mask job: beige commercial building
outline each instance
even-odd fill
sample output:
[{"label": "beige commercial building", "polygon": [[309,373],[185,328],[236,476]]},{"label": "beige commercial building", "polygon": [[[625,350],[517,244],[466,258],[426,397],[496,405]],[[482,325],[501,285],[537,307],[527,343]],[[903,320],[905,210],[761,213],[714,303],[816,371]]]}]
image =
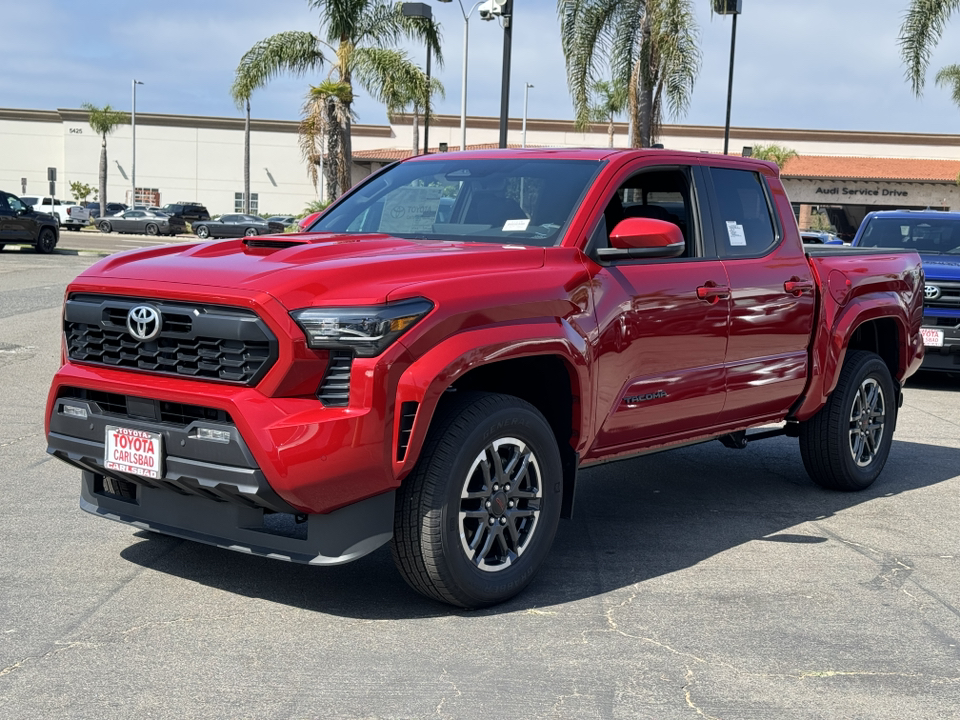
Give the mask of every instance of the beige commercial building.
[{"label": "beige commercial building", "polygon": [[[850,234],[868,210],[894,208],[960,209],[960,135],[803,130],[731,127],[731,152],[759,144],[777,143],[799,153],[783,170],[784,182],[803,226],[819,211],[842,233]],[[244,119],[138,113],[136,119],[136,179],[138,192],[161,202],[200,201],[214,214],[235,211],[242,200]],[[70,197],[69,184],[75,181],[97,187],[101,141],[88,125],[86,111],[73,109],[43,110],[0,109],[0,188],[18,194],[38,195],[47,193],[47,168],[57,168],[57,196]],[[298,213],[319,196],[308,178],[297,140],[298,122],[255,119],[251,121],[251,191],[257,212]],[[413,154],[412,117],[395,116],[386,125],[353,125],[354,181],[388,163]],[[531,119],[527,121],[526,142],[529,146],[607,146],[608,126],[599,123],[580,133],[570,121]],[[128,202],[132,188],[130,175],[133,146],[130,126],[125,124],[108,137],[108,201]],[[722,152],[723,128],[715,126],[665,125],[660,140],[668,148],[693,151]],[[432,118],[429,135],[432,151],[460,149],[460,116],[442,115]],[[497,118],[468,117],[467,136],[469,147],[496,146],[500,134]],[[511,119],[507,142],[518,147],[523,141],[521,119]],[[614,127],[614,145],[627,145],[627,125],[619,122]]]}]

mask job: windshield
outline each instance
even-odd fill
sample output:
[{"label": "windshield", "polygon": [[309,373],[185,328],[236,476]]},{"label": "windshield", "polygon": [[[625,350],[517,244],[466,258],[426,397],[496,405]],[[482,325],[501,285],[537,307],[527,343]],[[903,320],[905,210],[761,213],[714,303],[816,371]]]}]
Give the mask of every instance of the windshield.
[{"label": "windshield", "polygon": [[912,250],[926,254],[960,254],[960,216],[954,217],[933,218],[929,217],[919,218],[901,218],[877,217],[870,219],[858,242],[858,246]]},{"label": "windshield", "polygon": [[401,237],[546,246],[557,245],[570,218],[600,166],[600,162],[589,160],[509,158],[459,159],[452,153],[450,159],[402,163],[384,172],[353,193],[312,225],[310,231],[354,234],[383,233]]}]

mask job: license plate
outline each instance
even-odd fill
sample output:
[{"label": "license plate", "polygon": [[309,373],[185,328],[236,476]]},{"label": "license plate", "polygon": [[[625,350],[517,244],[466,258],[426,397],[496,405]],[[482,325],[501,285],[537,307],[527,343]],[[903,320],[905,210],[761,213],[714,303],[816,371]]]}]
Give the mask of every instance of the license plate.
[{"label": "license plate", "polygon": [[944,332],[940,330],[929,328],[922,328],[920,330],[923,340],[925,346],[934,347],[943,347]]},{"label": "license plate", "polygon": [[162,434],[114,426],[106,426],[105,468],[159,480],[162,476]]}]

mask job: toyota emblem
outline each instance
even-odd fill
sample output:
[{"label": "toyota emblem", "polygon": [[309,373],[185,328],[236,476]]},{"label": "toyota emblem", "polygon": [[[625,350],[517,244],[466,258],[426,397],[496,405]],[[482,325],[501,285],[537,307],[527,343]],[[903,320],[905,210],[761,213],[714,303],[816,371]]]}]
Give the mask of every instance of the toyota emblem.
[{"label": "toyota emblem", "polygon": [[135,339],[142,342],[153,340],[159,335],[162,324],[162,319],[159,310],[149,305],[138,305],[129,310],[127,317],[127,328],[131,336]]},{"label": "toyota emblem", "polygon": [[924,295],[925,299],[930,300],[934,300],[939,298],[941,294],[941,291],[939,287],[935,285],[925,285],[924,291]]}]

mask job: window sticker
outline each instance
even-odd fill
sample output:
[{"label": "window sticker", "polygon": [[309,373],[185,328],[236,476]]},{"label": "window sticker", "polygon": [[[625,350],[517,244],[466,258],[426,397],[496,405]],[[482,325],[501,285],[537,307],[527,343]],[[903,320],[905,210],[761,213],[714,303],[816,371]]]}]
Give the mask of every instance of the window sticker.
[{"label": "window sticker", "polygon": [[732,246],[747,246],[743,226],[735,221],[726,221],[727,230],[730,244]]},{"label": "window sticker", "polygon": [[391,193],[385,198],[379,228],[379,232],[400,232],[411,233],[432,231],[440,203],[442,187],[401,187]]},{"label": "window sticker", "polygon": [[502,229],[503,232],[516,231],[525,231],[527,228],[530,222],[528,218],[524,218],[520,219],[511,219],[506,221]]}]

